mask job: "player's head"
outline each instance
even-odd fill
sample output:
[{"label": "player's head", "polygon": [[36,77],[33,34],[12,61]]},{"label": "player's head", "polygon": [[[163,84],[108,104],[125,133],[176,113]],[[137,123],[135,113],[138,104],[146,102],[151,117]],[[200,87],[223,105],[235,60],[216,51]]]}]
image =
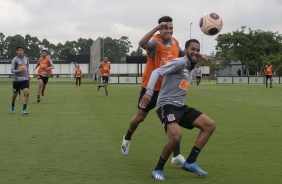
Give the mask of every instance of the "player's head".
[{"label": "player's head", "polygon": [[16,48],[16,52],[18,57],[23,57],[24,56],[23,51],[24,53],[24,50],[22,46],[17,46]]},{"label": "player's head", "polygon": [[46,49],[42,49],[41,52],[42,57],[45,58],[47,55],[47,50]]},{"label": "player's head", "polygon": [[173,19],[171,17],[167,16],[164,16],[162,17],[158,20],[159,25],[161,22],[173,22]]},{"label": "player's head", "polygon": [[271,65],[270,62],[267,62],[267,65],[270,66]]},{"label": "player's head", "polygon": [[158,21],[159,25],[160,24],[163,22],[164,22],[168,25],[159,30],[160,34],[160,36],[163,40],[167,41],[165,40],[170,40],[170,39],[173,34],[173,19],[171,17],[167,16],[165,16],[161,17]]},{"label": "player's head", "polygon": [[200,42],[198,40],[194,39],[192,39],[188,40],[185,44],[185,53],[189,59],[192,63],[196,63],[197,62],[200,50]]},{"label": "player's head", "polygon": [[107,62],[108,60],[108,56],[105,56],[103,59],[104,62]]}]

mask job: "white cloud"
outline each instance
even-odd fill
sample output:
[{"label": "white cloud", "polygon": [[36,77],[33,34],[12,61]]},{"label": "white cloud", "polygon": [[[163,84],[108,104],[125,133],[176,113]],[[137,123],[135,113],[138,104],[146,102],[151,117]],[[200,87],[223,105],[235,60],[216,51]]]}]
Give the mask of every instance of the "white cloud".
[{"label": "white cloud", "polygon": [[202,14],[206,12],[211,11],[218,13],[223,19],[224,26],[221,33],[225,33],[234,31],[244,25],[254,30],[259,29],[264,30],[277,31],[281,33],[282,29],[281,19],[282,15],[282,0],[258,0],[254,1],[238,0],[199,0],[195,1],[179,0],[175,1],[167,0],[145,0],[141,1],[123,0],[47,0],[3,0],[0,7],[1,17],[0,15],[1,28],[0,32],[7,36],[12,36],[16,34],[35,36],[42,40],[44,38],[55,44],[78,39],[79,38],[91,38],[95,40],[99,37],[110,37],[118,39],[122,36],[128,36],[133,45],[133,49],[137,49],[139,40],[150,30],[157,25],[157,21],[161,16],[168,15],[172,17],[174,21],[174,36],[179,40],[181,48],[190,36],[190,24],[192,21],[191,32],[192,37],[197,39],[204,44],[204,53],[208,54],[215,50],[216,41],[215,40],[216,36],[203,36],[199,28],[199,20]]}]

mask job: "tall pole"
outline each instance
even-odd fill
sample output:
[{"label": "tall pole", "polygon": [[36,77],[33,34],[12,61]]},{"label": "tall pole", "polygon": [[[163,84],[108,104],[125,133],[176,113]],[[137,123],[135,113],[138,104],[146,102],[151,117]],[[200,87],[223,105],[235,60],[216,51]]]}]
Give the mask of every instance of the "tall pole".
[{"label": "tall pole", "polygon": [[191,27],[193,23],[190,23],[190,40],[191,38]]},{"label": "tall pole", "polygon": [[204,45],[203,38],[204,34],[202,34],[202,49],[201,53],[204,54]]},{"label": "tall pole", "polygon": [[103,59],[104,57],[104,36],[103,39],[103,54],[102,52],[103,55]]}]

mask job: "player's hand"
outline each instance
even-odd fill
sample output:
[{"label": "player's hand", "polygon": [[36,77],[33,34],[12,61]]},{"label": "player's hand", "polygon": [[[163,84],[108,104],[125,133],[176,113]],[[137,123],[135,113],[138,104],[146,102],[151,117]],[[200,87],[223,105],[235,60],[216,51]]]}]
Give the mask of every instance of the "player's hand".
[{"label": "player's hand", "polygon": [[151,96],[148,94],[146,92],[140,101],[139,104],[140,107],[145,109],[151,100]]},{"label": "player's hand", "polygon": [[157,26],[158,30],[167,29],[168,27],[168,22],[162,22]]}]

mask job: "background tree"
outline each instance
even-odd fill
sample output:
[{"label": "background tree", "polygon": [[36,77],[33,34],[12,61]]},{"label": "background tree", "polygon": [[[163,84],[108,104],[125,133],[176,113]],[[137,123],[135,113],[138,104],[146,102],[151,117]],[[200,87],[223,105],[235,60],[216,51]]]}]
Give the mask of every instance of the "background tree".
[{"label": "background tree", "polygon": [[136,51],[132,51],[130,55],[131,56],[146,56],[143,54],[143,50],[139,45]]},{"label": "background tree", "polygon": [[0,34],[0,58],[5,58],[4,52],[5,44],[5,36],[1,31]]},{"label": "background tree", "polygon": [[216,49],[217,51],[216,56],[220,57],[224,57],[223,65],[228,66],[232,60],[236,62],[241,61],[243,71],[249,70],[251,72],[255,73],[260,71],[264,64],[263,58],[271,54],[277,54],[281,50],[282,46],[281,42],[282,38],[278,33],[279,32],[274,33],[270,31],[252,30],[249,27],[248,33],[245,33],[246,26],[242,26],[240,31],[238,30],[225,34],[221,34],[216,38],[217,42]]},{"label": "background tree", "polygon": [[13,36],[9,36],[6,38],[4,47],[6,58],[10,58],[11,59],[15,57],[16,53],[16,47],[19,46],[21,46],[25,49],[23,50],[28,50],[27,44],[26,43],[24,37],[21,37],[23,36],[16,34],[18,35]]},{"label": "background tree", "polygon": [[79,38],[76,43],[75,45],[77,53],[78,54],[90,54],[90,48],[93,42],[94,42],[91,38],[87,39]]},{"label": "background tree", "polygon": [[128,55],[129,52],[131,47],[132,47],[131,43],[128,38],[129,37],[124,36],[119,39],[113,39],[109,37],[104,38],[100,38],[102,39],[101,42],[102,43],[101,48],[101,56],[108,56],[111,62],[114,63],[119,63],[121,62],[121,58],[127,55]]}]

